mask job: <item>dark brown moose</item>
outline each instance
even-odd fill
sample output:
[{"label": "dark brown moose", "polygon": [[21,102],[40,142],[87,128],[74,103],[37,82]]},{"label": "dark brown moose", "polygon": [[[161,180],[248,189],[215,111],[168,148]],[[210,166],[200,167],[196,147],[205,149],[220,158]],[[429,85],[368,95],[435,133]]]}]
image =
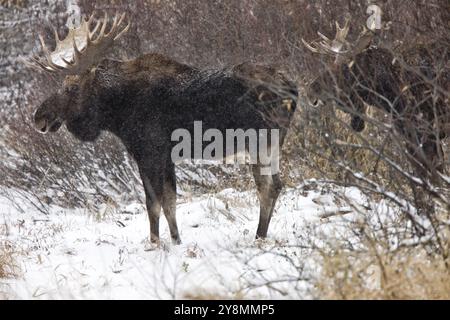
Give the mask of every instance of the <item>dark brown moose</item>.
[{"label": "dark brown moose", "polygon": [[349,29],[349,19],[342,28],[336,22],[336,37],[332,40],[318,32],[320,39],[309,43],[302,39],[304,44],[308,49],[325,57],[330,56],[335,59],[327,65],[327,70],[319,75],[308,87],[306,94],[310,102],[315,103],[322,101],[327,103],[332,102],[352,115],[351,126],[355,131],[362,131],[365,126],[364,116],[365,104],[382,110],[389,115],[398,134],[406,142],[407,154],[416,174],[423,179],[435,179],[443,168],[442,139],[450,134],[450,109],[448,104],[450,91],[450,75],[449,71],[450,51],[446,42],[418,43],[408,50],[399,55],[389,48],[374,44],[375,32],[365,29],[353,43],[346,40]]},{"label": "dark brown moose", "polygon": [[[95,17],[83,20],[80,26],[71,30],[62,41],[55,30],[56,46],[54,51],[48,50],[41,36],[44,56],[28,59],[27,64],[46,72],[60,74],[65,77],[62,87],[43,102],[34,113],[35,128],[42,133],[55,132],[63,125],[78,139],[86,142],[95,141],[102,131],[108,131],[119,137],[128,151],[137,162],[145,191],[150,225],[150,238],[153,243],[159,243],[159,221],[161,206],[168,222],[172,241],[177,244],[181,242],[176,219],[176,185],[175,166],[171,158],[171,151],[175,144],[170,135],[177,129],[186,129],[193,135],[194,121],[202,121],[203,130],[214,128],[225,134],[226,129],[278,129],[280,149],[283,142],[290,120],[295,108],[297,93],[296,86],[272,68],[248,63],[218,70],[199,70],[156,53],[147,54],[130,61],[117,61],[103,58],[107,49],[111,48],[116,40],[127,31],[129,24],[125,26],[125,15],[116,15],[112,23],[108,23],[108,16],[98,19],[96,25],[92,27]],[[261,164],[259,160],[252,167],[260,202],[260,216],[256,237],[266,237],[273,210],[282,186],[278,173],[267,175],[261,173]]]}]

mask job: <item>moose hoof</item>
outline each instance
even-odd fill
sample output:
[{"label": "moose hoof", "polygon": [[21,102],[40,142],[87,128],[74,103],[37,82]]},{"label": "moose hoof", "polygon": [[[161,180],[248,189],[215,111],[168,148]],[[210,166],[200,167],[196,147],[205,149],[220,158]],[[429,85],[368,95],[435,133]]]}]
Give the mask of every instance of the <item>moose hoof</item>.
[{"label": "moose hoof", "polygon": [[149,242],[144,245],[144,251],[154,251],[160,248],[160,244],[158,243]]},{"label": "moose hoof", "polygon": [[161,247],[161,243],[159,239],[150,239],[149,241],[148,237],[145,241],[144,239],[144,251],[153,251],[158,249]]},{"label": "moose hoof", "polygon": [[172,238],[172,244],[175,245],[180,245],[182,242],[180,238]]},{"label": "moose hoof", "polygon": [[267,231],[265,232],[257,232],[256,235],[255,239],[257,240],[264,239],[267,237]]},{"label": "moose hoof", "polygon": [[254,244],[256,248],[262,248],[266,242],[266,237],[262,237],[258,236],[255,239]]}]

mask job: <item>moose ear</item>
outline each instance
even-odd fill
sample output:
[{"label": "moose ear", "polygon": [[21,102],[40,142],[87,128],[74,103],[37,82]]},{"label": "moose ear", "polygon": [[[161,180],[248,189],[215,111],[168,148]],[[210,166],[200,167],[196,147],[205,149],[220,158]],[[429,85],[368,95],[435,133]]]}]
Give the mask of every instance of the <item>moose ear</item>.
[{"label": "moose ear", "polygon": [[94,71],[95,76],[99,76],[109,74],[109,76],[118,72],[122,63],[121,61],[108,59],[104,59],[98,63],[92,70],[93,73]]},{"label": "moose ear", "polygon": [[100,63],[91,69],[91,74],[95,76],[95,78],[102,76],[107,72],[108,68],[107,63]]},{"label": "moose ear", "polygon": [[100,72],[103,72],[107,70],[107,64],[102,62],[98,64],[91,69],[91,74],[92,72],[95,76],[96,75]]}]

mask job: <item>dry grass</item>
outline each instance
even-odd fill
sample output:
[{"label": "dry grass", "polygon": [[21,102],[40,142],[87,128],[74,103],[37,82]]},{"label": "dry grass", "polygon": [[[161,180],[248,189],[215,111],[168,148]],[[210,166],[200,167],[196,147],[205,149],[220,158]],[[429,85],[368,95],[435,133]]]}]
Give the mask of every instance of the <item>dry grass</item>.
[{"label": "dry grass", "polygon": [[381,254],[337,252],[330,256],[324,256],[324,262],[321,275],[316,284],[317,295],[322,299],[450,299],[450,269],[442,257],[426,254],[422,248],[413,248],[389,253]]},{"label": "dry grass", "polygon": [[17,263],[15,258],[16,252],[13,247],[9,242],[5,241],[0,244],[0,278],[13,278],[17,276],[19,272],[19,267]]},{"label": "dry grass", "polygon": [[0,225],[0,235],[2,238],[0,241],[0,280],[6,278],[13,278],[19,276],[20,268],[17,262],[16,257],[18,253],[14,246],[10,241],[4,240],[6,235],[8,234],[8,228],[7,224],[2,224],[4,225]]}]

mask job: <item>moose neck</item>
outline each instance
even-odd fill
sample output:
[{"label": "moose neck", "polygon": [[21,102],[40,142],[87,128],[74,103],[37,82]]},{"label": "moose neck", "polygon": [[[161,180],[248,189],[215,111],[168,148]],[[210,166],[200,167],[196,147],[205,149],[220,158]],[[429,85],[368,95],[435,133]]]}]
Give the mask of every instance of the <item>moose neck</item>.
[{"label": "moose neck", "polygon": [[131,155],[137,159],[141,157],[140,153],[142,148],[142,144],[145,143],[145,135],[148,128],[148,124],[152,121],[152,114],[156,114],[153,101],[156,97],[154,93],[159,90],[146,90],[150,85],[144,81],[138,81],[135,79],[122,80],[115,82],[114,86],[104,89],[97,93],[95,101],[98,101],[98,123],[100,131],[106,131],[110,132],[119,138]]},{"label": "moose neck", "polygon": [[136,87],[127,83],[121,83],[111,88],[108,88],[99,93],[97,99],[99,103],[99,111],[100,129],[108,131],[120,136],[124,126],[135,113],[136,104],[132,102],[136,99],[138,91]]}]

